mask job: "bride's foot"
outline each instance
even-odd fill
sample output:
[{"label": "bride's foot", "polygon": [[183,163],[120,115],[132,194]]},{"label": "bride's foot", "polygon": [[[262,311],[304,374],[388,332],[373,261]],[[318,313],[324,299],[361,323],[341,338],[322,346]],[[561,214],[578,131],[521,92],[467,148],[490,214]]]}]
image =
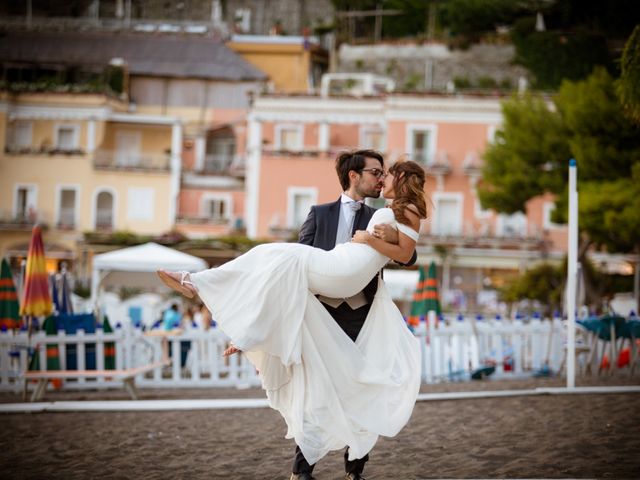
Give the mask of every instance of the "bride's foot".
[{"label": "bride's foot", "polygon": [[193,298],[196,296],[197,292],[192,282],[190,281],[189,272],[171,272],[164,270],[158,270],[156,273],[164,284],[188,298]]},{"label": "bride's foot", "polygon": [[231,343],[230,343],[228,348],[224,350],[223,355],[225,357],[232,355],[241,351],[240,349]]}]

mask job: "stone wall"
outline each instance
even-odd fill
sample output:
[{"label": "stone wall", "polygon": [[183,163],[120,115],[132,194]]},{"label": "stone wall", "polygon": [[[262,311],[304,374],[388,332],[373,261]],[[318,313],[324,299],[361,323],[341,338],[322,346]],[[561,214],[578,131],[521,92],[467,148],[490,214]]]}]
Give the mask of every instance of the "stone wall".
[{"label": "stone wall", "polygon": [[416,91],[427,90],[438,91],[447,89],[447,83],[457,80],[458,85],[468,81],[470,88],[490,88],[491,78],[498,87],[502,84],[503,89],[517,88],[520,77],[527,78],[527,71],[523,68],[512,64],[515,52],[514,47],[510,45],[490,45],[482,44],[474,45],[467,50],[450,50],[445,44],[430,44],[426,45],[412,44],[397,45],[385,44],[358,46],[342,44],[338,53],[338,72],[369,72],[391,77],[396,81],[396,90],[409,90]]}]

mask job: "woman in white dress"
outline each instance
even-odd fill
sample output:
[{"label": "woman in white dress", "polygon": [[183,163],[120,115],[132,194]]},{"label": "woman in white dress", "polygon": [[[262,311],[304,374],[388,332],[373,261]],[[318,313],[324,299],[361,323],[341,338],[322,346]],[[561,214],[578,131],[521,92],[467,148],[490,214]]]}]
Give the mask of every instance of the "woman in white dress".
[{"label": "woman in white dress", "polygon": [[[161,271],[157,273],[165,284],[189,297],[198,295],[210,310],[219,327],[231,338],[233,345],[225,354],[241,350],[258,370],[271,407],[282,413],[288,427],[286,438],[293,438],[311,465],[331,451],[349,446],[349,460],[364,457],[374,446],[379,435],[395,436],[410,418],[420,385],[420,351],[418,341],[409,330],[381,280],[367,319],[355,342],[348,337],[317,299],[316,295],[338,298],[350,297],[363,289],[390,259],[405,263],[411,258],[417,241],[420,223],[427,213],[424,191],[425,175],[423,168],[413,161],[395,163],[388,171],[383,192],[385,199],[394,199],[390,206],[376,211],[370,221],[366,231],[357,231],[351,243],[340,244],[328,251],[300,244],[278,243],[260,245],[234,260],[219,267],[192,274]],[[387,243],[373,235],[373,226],[388,222],[398,228],[398,245]]]}]

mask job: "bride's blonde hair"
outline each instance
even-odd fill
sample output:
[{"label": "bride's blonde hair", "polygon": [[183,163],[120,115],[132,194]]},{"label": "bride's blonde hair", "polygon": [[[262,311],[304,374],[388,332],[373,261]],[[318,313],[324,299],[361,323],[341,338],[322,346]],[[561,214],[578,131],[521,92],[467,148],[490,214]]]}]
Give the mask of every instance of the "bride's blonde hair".
[{"label": "bride's blonde hair", "polygon": [[421,165],[413,161],[403,160],[399,160],[389,168],[389,172],[394,175],[394,181],[393,185],[395,197],[390,207],[393,211],[397,221],[407,225],[411,225],[411,221],[405,216],[405,211],[409,205],[413,205],[417,208],[420,219],[427,219],[427,208],[424,187],[426,179],[425,171]]}]

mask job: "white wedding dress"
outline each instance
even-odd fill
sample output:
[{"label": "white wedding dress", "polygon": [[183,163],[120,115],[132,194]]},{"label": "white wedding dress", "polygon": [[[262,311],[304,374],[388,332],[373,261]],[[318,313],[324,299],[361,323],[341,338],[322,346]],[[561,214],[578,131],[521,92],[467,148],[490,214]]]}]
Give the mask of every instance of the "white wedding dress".
[{"label": "white wedding dress", "polygon": [[[368,245],[355,243],[340,244],[329,252],[302,244],[262,244],[234,260],[219,267],[190,275],[191,280],[219,326],[243,352],[258,370],[271,407],[278,410],[285,419],[288,429],[286,438],[294,438],[309,464],[314,464],[330,451],[349,446],[349,459],[361,458],[373,448],[379,435],[395,436],[410,418],[420,385],[420,351],[418,341],[409,330],[381,280],[369,313],[355,343],[343,331],[314,295],[318,294],[336,298],[349,297],[361,291],[389,260]],[[370,232],[377,223],[391,223],[404,233],[417,240],[418,233],[407,226],[397,223],[391,209],[383,208],[375,212],[367,228]]]}]

